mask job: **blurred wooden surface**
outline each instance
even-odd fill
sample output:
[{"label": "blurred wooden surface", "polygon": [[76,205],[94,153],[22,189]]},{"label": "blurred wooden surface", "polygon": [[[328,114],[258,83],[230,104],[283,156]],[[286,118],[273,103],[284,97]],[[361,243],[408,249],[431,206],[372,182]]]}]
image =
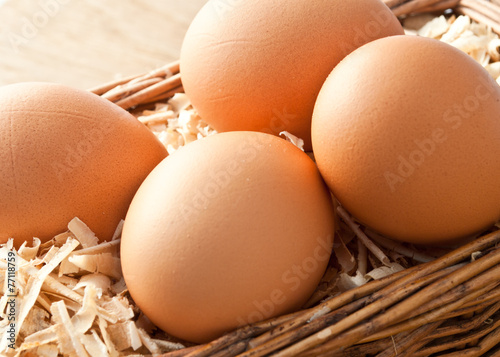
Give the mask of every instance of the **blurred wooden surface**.
[{"label": "blurred wooden surface", "polygon": [[48,81],[61,83],[85,89],[104,83],[119,77],[146,72],[178,58],[183,38],[189,24],[197,12],[207,0],[29,0],[0,0],[0,85],[24,81]]}]

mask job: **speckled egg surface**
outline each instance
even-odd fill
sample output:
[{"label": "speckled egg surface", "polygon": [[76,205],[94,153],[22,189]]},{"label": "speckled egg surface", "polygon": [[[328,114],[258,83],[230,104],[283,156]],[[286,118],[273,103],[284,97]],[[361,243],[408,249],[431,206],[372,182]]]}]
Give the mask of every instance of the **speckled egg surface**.
[{"label": "speckled egg surface", "polygon": [[218,131],[249,130],[277,134],[285,130],[303,139],[306,151],[311,149],[310,130],[312,112],[316,97],[325,79],[337,63],[350,52],[368,42],[381,37],[403,34],[403,30],[398,20],[384,3],[378,0],[297,0],[293,1],[277,0],[228,1],[210,0],[197,15],[186,33],[181,52],[180,63],[184,89],[203,119]]},{"label": "speckled egg surface", "polygon": [[134,198],[126,217],[121,244],[121,258],[124,277],[133,299],[145,314],[158,326],[172,335],[193,342],[207,342],[237,327],[292,311],[301,307],[312,294],[324,272],[330,257],[334,231],[334,212],[330,194],[314,163],[306,154],[289,142],[272,135],[254,132],[232,132],[213,135],[189,144],[171,155],[156,167],[141,186]]},{"label": "speckled egg surface", "polygon": [[318,166],[325,180],[339,201],[361,222],[387,236],[409,242],[427,244],[447,244],[476,233],[490,226],[500,218],[500,98],[500,87],[478,63],[464,53],[440,41],[413,36],[395,36],[374,41],[351,53],[334,69],[321,90],[315,107],[312,124],[313,147]]},{"label": "speckled egg surface", "polygon": [[0,88],[0,241],[5,242],[9,237],[13,237],[17,245],[36,236],[43,241],[67,230],[67,223],[76,216],[86,223],[102,241],[110,239],[119,221],[124,218],[129,204],[142,181],[148,174],[167,154],[163,146],[149,130],[129,113],[108,101],[88,92],[56,84],[44,83],[20,83]]}]

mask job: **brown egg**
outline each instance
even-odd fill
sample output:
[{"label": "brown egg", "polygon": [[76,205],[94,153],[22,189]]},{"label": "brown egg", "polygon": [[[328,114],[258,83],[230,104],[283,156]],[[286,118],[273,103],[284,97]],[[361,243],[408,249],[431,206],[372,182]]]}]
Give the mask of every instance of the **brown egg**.
[{"label": "brown egg", "polygon": [[316,97],[323,83],[336,64],[351,51],[368,42],[381,37],[403,34],[403,29],[394,14],[380,0],[294,0],[263,0],[222,2],[218,0],[210,0],[200,11],[186,33],[181,52],[181,70],[184,88],[201,117],[218,131],[250,130],[276,134],[285,130],[303,139],[306,151],[311,149],[310,131],[311,117]]},{"label": "brown egg", "polygon": [[336,197],[357,219],[373,229],[392,238],[414,243],[447,244],[481,231],[500,219],[500,108],[500,88],[484,69],[470,57],[451,46],[436,40],[410,36],[396,36],[374,41],[353,52],[336,67],[325,83],[318,97],[313,116],[312,127],[313,148],[319,169]]},{"label": "brown egg", "polygon": [[10,237],[14,237],[16,246],[36,236],[44,241],[66,230],[68,222],[76,216],[86,223],[102,241],[110,239],[118,223],[124,217],[135,192],[148,173],[167,155],[166,150],[151,132],[130,114],[110,102],[91,93],[56,84],[42,83],[21,83],[0,88],[0,242],[4,242]]},{"label": "brown egg", "polygon": [[127,286],[134,300],[144,313],[159,327],[172,335],[193,342],[207,342],[236,327],[292,311],[305,303],[316,288],[329,260],[334,232],[334,214],[330,194],[313,161],[303,152],[285,140],[271,135],[254,132],[232,132],[214,135],[189,144],[171,155],[155,168],[141,186],[134,198],[126,217],[121,244],[121,259],[123,272]]}]

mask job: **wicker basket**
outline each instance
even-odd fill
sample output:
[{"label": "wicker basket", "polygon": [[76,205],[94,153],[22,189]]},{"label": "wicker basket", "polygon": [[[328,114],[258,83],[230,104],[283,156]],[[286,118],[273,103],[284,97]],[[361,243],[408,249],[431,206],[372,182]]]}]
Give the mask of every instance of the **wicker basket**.
[{"label": "wicker basket", "polygon": [[[163,355],[167,357],[182,356],[322,356],[439,356],[500,356],[500,230],[493,228],[480,238],[431,262],[416,265],[382,279],[376,280],[328,299],[295,313],[241,328],[206,345],[190,347]],[[138,112],[183,91],[179,69],[179,62],[175,62],[150,73],[113,82],[91,90],[128,110]],[[468,15],[472,19],[490,26],[496,33],[500,33],[500,0],[485,1],[478,0],[384,0],[399,18],[418,13],[436,13],[451,12]]]}]

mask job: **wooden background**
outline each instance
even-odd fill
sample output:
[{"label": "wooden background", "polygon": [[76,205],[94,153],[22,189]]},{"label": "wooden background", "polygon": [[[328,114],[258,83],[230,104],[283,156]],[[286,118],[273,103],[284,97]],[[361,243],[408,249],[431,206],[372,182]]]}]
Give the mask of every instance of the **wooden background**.
[{"label": "wooden background", "polygon": [[104,83],[119,77],[146,72],[178,58],[182,41],[187,28],[197,12],[207,0],[0,0],[0,85],[24,81],[48,81],[61,83],[85,89]]}]

